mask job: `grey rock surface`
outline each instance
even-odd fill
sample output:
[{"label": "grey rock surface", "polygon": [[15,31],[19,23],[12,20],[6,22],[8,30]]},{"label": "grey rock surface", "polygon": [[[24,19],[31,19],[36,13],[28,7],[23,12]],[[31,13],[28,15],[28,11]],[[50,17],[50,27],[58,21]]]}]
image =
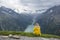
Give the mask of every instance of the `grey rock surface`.
[{"label": "grey rock surface", "polygon": [[20,39],[18,39],[10,38],[6,36],[7,37],[3,36],[5,37],[0,36],[0,40],[60,40],[60,39],[54,38],[48,38],[36,37],[32,37],[20,36]]}]

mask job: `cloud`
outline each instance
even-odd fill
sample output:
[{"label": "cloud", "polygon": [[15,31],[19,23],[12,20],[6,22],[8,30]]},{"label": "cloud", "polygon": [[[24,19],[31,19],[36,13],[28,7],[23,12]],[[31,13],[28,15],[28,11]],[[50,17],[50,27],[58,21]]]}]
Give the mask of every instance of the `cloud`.
[{"label": "cloud", "polygon": [[28,6],[32,8],[33,7],[34,8],[38,8],[43,7],[41,8],[49,7],[53,6],[57,4],[60,4],[60,1],[58,0],[21,0],[21,3],[26,6]]},{"label": "cloud", "polygon": [[55,5],[60,5],[60,0],[0,0],[0,7],[2,5],[9,8],[21,10],[19,11],[22,12],[25,10],[29,10],[28,11],[30,10],[33,11],[38,9],[42,10],[40,9],[47,9]]},{"label": "cloud", "polygon": [[17,9],[21,12],[23,12],[23,9],[30,9],[28,7],[24,6],[20,3],[20,0],[0,0],[0,6],[4,6],[12,9],[16,9],[17,11]]}]

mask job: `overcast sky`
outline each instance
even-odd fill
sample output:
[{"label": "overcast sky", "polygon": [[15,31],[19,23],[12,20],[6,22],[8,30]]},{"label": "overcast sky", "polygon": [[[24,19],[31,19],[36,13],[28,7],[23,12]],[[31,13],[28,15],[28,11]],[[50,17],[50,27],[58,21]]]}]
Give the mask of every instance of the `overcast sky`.
[{"label": "overcast sky", "polygon": [[60,0],[0,0],[0,6],[4,6],[9,8],[16,9],[15,12],[17,9],[21,12],[28,10],[28,12],[32,11],[35,12],[35,10],[41,9],[39,10],[46,9],[47,9],[55,5],[60,5]]}]

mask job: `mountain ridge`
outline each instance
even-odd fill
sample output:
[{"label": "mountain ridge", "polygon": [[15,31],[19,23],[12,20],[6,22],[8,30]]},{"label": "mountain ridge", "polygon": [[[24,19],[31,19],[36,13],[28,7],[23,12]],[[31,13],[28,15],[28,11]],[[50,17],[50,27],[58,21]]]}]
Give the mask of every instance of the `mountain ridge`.
[{"label": "mountain ridge", "polygon": [[[12,9],[7,8],[3,6],[2,7],[0,7],[0,21],[2,25],[5,25],[6,28],[5,29],[7,30],[8,28],[9,30],[15,30],[16,31],[17,30],[23,31],[26,27],[28,24],[31,24],[31,22],[32,20],[31,20],[32,17],[31,17],[31,15],[24,14],[24,15],[23,14],[19,14],[14,11]],[[30,21],[29,23],[28,21]],[[2,22],[2,21],[4,21]],[[1,27],[1,25],[0,26]],[[29,16],[30,16],[30,17]],[[2,20],[3,19],[3,20]],[[11,26],[11,27],[10,27]],[[2,29],[1,30],[2,30]]]},{"label": "mountain ridge", "polygon": [[[60,30],[59,32],[60,28],[60,17],[59,19],[60,15],[60,10],[59,12],[60,8],[60,4],[59,6],[55,6],[51,8],[50,8],[45,12],[38,16],[39,17],[41,18],[38,18],[37,22],[41,25],[42,31],[43,33],[47,33],[52,34],[60,35]],[[43,31],[43,29],[44,29],[44,30]]]}]

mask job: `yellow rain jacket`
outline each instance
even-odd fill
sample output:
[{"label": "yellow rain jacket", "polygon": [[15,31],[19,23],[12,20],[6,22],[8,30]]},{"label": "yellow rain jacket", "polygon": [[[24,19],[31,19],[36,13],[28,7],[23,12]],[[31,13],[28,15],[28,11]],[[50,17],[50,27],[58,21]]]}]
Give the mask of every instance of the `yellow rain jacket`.
[{"label": "yellow rain jacket", "polygon": [[36,35],[40,35],[41,37],[41,30],[39,25],[35,25],[33,29],[33,34]]}]

